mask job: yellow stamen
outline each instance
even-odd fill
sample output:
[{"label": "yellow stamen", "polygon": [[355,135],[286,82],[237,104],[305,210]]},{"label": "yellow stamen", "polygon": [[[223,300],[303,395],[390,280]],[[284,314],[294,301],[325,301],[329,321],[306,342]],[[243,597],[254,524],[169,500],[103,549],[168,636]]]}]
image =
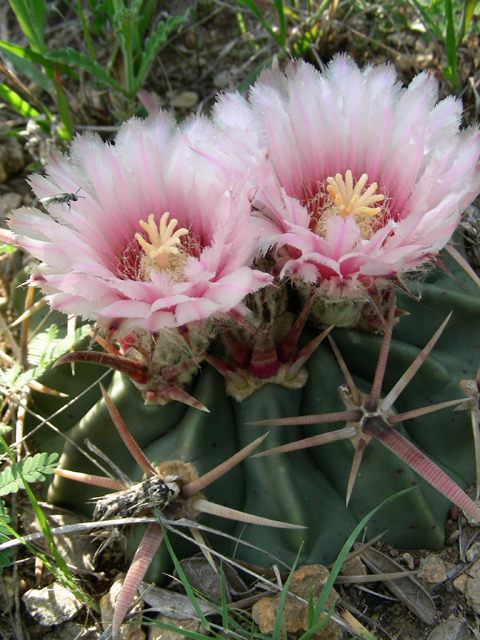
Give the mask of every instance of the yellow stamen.
[{"label": "yellow stamen", "polygon": [[173,231],[179,222],[175,219],[171,219],[167,227],[167,222],[170,214],[166,211],[161,218],[159,228],[157,228],[153,213],[148,216],[148,224],[141,219],[140,226],[147,232],[150,242],[147,242],[139,233],[135,233],[135,237],[146,254],[160,269],[167,269],[170,264],[170,258],[180,253],[179,249],[175,246],[181,243],[180,237],[189,233],[187,229],[181,228],[174,232]]},{"label": "yellow stamen", "polygon": [[337,173],[334,179],[332,176],[327,178],[328,185],[327,190],[332,200],[332,202],[344,220],[350,215],[367,215],[372,216],[377,214],[381,211],[381,207],[370,207],[369,205],[383,201],[385,196],[381,194],[375,194],[378,186],[376,182],[372,183],[369,188],[362,193],[368,179],[368,174],[363,174],[359,179],[354,188],[353,183],[352,171],[347,170],[344,180],[341,174]]}]

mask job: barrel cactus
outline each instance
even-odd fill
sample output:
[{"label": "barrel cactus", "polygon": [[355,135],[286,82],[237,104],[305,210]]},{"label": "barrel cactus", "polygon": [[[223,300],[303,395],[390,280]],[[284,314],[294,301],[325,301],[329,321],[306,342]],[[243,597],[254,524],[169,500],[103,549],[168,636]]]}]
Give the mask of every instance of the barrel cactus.
[{"label": "barrel cactus", "polygon": [[[45,199],[59,191],[82,194],[68,212],[55,202],[46,214],[34,209],[20,209],[10,222],[22,245],[43,262],[30,275],[56,309],[95,321],[103,336],[100,348],[70,353],[45,378],[45,383],[60,389],[70,378],[70,363],[94,369],[94,363],[117,369],[104,380],[108,393],[132,435],[152,464],[174,459],[193,463],[201,475],[268,430],[263,451],[343,428],[332,420],[344,418],[353,443],[326,438],[328,443],[247,459],[207,489],[207,497],[218,504],[307,527],[303,529],[239,528],[234,522],[205,518],[209,524],[254,546],[239,545],[220,536],[214,548],[260,566],[279,561],[291,565],[301,547],[300,562],[330,563],[358,521],[383,500],[405,487],[417,487],[377,513],[369,524],[368,537],[388,529],[387,540],[398,547],[440,547],[450,502],[437,487],[480,522],[480,509],[460,491],[475,480],[475,458],[470,417],[460,381],[474,378],[480,361],[480,293],[456,265],[438,254],[452,236],[464,209],[480,190],[480,136],[477,129],[458,131],[461,105],[451,97],[437,104],[435,79],[422,73],[404,90],[398,86],[392,66],[359,70],[350,59],[340,55],[323,75],[307,65],[291,63],[285,73],[265,71],[252,89],[249,103],[237,94],[221,97],[212,121],[198,117],[178,126],[164,113],[124,124],[112,147],[88,135],[75,140],[70,158],[52,157],[45,177],[35,176],[30,180],[37,195]],[[97,473],[82,451],[87,437],[135,481],[142,477],[112,425],[103,399],[88,406],[80,422],[64,424],[63,468]],[[93,490],[57,476],[48,491],[51,501],[89,512]],[[418,373],[400,394],[395,386],[429,342],[451,311],[452,315]],[[463,411],[409,412],[448,401],[463,403]],[[159,580],[169,561],[161,552],[152,564],[150,577]],[[380,396],[395,387],[395,402],[379,418]],[[432,264],[445,262],[456,279],[438,269],[426,275]],[[404,461],[386,448],[388,436],[393,438]],[[58,448],[58,436],[43,441],[43,448]],[[37,398],[46,414],[54,401]],[[328,413],[331,424],[309,417]],[[349,431],[365,418],[363,431]],[[352,464],[360,466],[353,485]],[[395,421],[395,413],[407,414],[404,421]],[[411,465],[436,487],[422,481]]]},{"label": "barrel cactus", "polygon": [[[279,531],[252,526],[242,533],[236,524],[211,517],[204,519],[210,525],[238,535],[291,564],[302,544],[301,562],[331,562],[358,521],[385,498],[415,483],[419,488],[385,507],[369,522],[368,537],[389,529],[385,539],[397,546],[440,548],[444,540],[443,526],[451,503],[421,479],[404,463],[374,440],[368,445],[348,507],[345,503],[347,483],[354,453],[350,442],[338,442],[296,452],[245,460],[242,467],[231,470],[224,480],[208,488],[209,499],[251,513],[307,526],[307,531]],[[240,402],[226,394],[224,378],[206,362],[187,388],[189,393],[212,411],[208,413],[175,402],[162,406],[145,405],[135,386],[123,375],[116,372],[105,386],[130,432],[153,464],[174,458],[194,463],[199,473],[204,473],[268,430],[263,450],[344,426],[340,424],[295,426],[256,427],[245,424],[265,419],[328,413],[345,410],[337,389],[346,383],[330,347],[322,343],[307,362],[308,379],[302,389],[288,389],[278,384],[266,384]],[[422,367],[393,406],[398,413],[463,397],[459,382],[475,377],[480,359],[480,344],[476,320],[480,311],[480,296],[458,267],[450,269],[464,286],[463,291],[446,273],[435,273],[423,287],[422,304],[400,293],[397,306],[408,312],[395,327],[385,375],[384,392],[389,391],[418,355],[443,320],[453,310],[449,323]],[[413,441],[464,488],[475,480],[475,460],[469,411],[447,409],[398,423],[394,427]],[[102,399],[78,423],[65,432],[70,440],[62,446],[62,467],[96,474],[99,470],[82,454],[87,437],[132,479],[141,480],[141,474],[118,437]],[[353,329],[333,329],[332,334],[360,391],[370,391],[383,337]],[[93,506],[87,502],[100,491],[56,477],[48,492],[50,500],[91,514]],[[43,376],[48,384],[63,389],[71,373],[66,363]],[[235,555],[258,565],[269,564],[269,558],[262,552],[239,546]],[[219,538],[214,547],[231,553],[234,543]],[[51,449],[59,447],[59,436],[45,441],[46,427],[39,437]],[[40,398],[45,412],[60,400]],[[160,562],[154,576],[158,579],[165,565]],[[312,329],[307,329],[302,337],[305,342],[312,336]]]}]

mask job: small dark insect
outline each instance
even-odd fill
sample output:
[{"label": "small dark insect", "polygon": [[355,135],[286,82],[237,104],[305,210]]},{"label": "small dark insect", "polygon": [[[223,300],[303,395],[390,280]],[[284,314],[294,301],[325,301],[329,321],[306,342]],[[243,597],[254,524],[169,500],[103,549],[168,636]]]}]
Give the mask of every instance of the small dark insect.
[{"label": "small dark insect", "polygon": [[70,210],[70,202],[72,201],[76,202],[80,198],[84,199],[84,197],[77,195],[81,188],[81,186],[75,194],[71,193],[61,193],[50,196],[44,197],[39,200],[47,210],[50,205],[59,204],[67,204]]},{"label": "small dark insect", "polygon": [[162,478],[156,477],[151,477],[142,482],[122,490],[103,497],[97,501],[93,516],[93,520],[98,521],[117,518],[122,518],[135,517],[147,510],[151,510],[155,507],[162,510],[179,496],[180,487],[174,482],[165,482]]}]

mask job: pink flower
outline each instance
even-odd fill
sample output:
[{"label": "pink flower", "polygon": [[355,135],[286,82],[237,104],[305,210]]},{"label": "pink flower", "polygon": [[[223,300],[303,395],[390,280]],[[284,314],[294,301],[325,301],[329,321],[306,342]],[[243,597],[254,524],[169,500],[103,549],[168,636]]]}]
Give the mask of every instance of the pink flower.
[{"label": "pink flower", "polygon": [[224,142],[206,119],[191,119],[184,127],[177,127],[173,117],[161,112],[143,121],[133,119],[124,124],[111,146],[92,135],[81,135],[73,142],[69,157],[54,153],[47,166],[47,178],[35,174],[30,180],[38,198],[64,193],[77,194],[77,201],[47,204],[50,216],[36,209],[20,209],[12,215],[10,225],[22,246],[43,263],[33,270],[32,278],[47,296],[52,307],[97,322],[102,328],[117,331],[122,335],[137,329],[153,332],[231,313],[245,312],[241,299],[269,283],[272,277],[250,267],[259,233],[250,218],[250,203],[241,184],[236,186],[231,174],[221,163]]},{"label": "pink flower", "polygon": [[394,66],[388,65],[359,69],[349,57],[340,55],[321,73],[305,62],[291,62],[284,73],[277,70],[264,71],[252,89],[248,102],[236,94],[223,95],[216,108],[215,120],[227,136],[238,141],[238,155],[259,172],[270,166],[270,177],[258,183],[254,205],[263,228],[262,250],[276,248],[277,274],[297,276],[305,282],[314,284],[318,291],[334,298],[342,296],[361,296],[374,284],[384,286],[398,274],[421,267],[448,242],[460,219],[462,212],[480,191],[480,171],[477,165],[480,152],[480,134],[476,126],[459,132],[462,103],[451,96],[437,104],[437,82],[428,72],[421,73],[405,89],[397,82]]}]

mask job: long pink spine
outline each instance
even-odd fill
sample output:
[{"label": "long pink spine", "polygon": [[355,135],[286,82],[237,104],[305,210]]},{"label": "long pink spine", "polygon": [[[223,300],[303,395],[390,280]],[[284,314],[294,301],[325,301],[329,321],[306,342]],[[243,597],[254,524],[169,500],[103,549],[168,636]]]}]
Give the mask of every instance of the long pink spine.
[{"label": "long pink spine", "polygon": [[112,623],[112,638],[115,639],[117,635],[124,618],[130,607],[136,592],[145,575],[148,568],[163,539],[163,533],[159,524],[155,522],[149,524],[142,540],[137,550],[126,575],[124,583],[116,603]]},{"label": "long pink spine", "polygon": [[454,481],[430,459],[392,427],[379,418],[367,418],[362,428],[363,432],[375,438],[396,455],[447,498],[480,523],[480,509]]}]

